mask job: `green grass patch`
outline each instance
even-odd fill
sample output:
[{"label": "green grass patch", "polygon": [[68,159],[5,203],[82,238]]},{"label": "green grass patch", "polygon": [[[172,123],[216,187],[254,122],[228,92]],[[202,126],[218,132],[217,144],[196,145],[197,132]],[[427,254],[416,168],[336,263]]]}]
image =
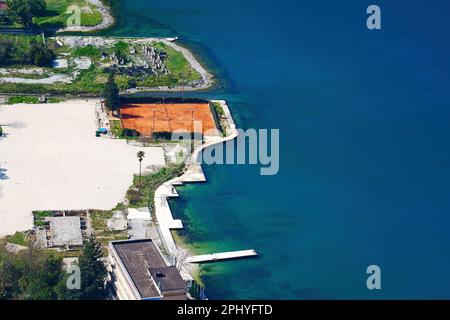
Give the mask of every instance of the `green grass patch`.
[{"label": "green grass patch", "polygon": [[121,54],[125,54],[123,55],[129,54],[129,44],[123,41],[118,41],[114,46],[115,52]]},{"label": "green grass patch", "polygon": [[63,99],[54,97],[50,97],[48,98],[47,99],[47,103],[60,103],[66,100]]},{"label": "green grass patch", "polygon": [[169,75],[150,76],[143,80],[138,82],[138,86],[151,88],[156,87],[160,87],[165,86],[170,87],[175,86],[180,84],[180,83],[179,79],[175,78],[173,75],[169,74]]},{"label": "green grass patch", "polygon": [[21,232],[17,232],[13,235],[8,236],[5,238],[8,243],[10,243],[15,244],[23,246],[27,246],[28,243],[27,238],[25,233]]},{"label": "green grass patch", "polygon": [[137,190],[139,186],[139,176],[135,174],[133,181],[133,185],[127,193],[127,198],[129,201],[129,207],[134,208],[148,207],[153,210],[153,204],[154,194],[157,188],[165,182],[170,180],[182,174],[184,170],[184,164],[172,164],[162,168],[158,171],[154,173],[142,176],[141,181],[141,190],[140,194]]},{"label": "green grass patch", "polygon": [[37,219],[42,219],[48,217],[53,217],[53,213],[50,211],[34,211],[33,214],[34,218]]},{"label": "green grass patch", "polygon": [[41,27],[66,27],[69,17],[71,17],[72,13],[67,13],[70,6],[75,6],[81,8],[81,13],[80,22],[81,26],[94,26],[100,24],[102,21],[102,16],[98,9],[85,0],[46,0],[47,6],[46,10],[42,16],[34,18],[34,23]]},{"label": "green grass patch", "polygon": [[52,217],[54,216],[52,212],[48,211],[34,211],[33,213],[34,221],[34,225],[37,227],[42,227],[46,225],[45,218],[48,217]]},{"label": "green grass patch", "polygon": [[117,138],[124,138],[123,133],[122,125],[120,120],[110,120],[110,128],[111,134]]},{"label": "green grass patch", "polygon": [[211,103],[215,111],[219,117],[225,117],[225,113],[220,103],[216,102],[213,102]]},{"label": "green grass patch", "polygon": [[[193,69],[182,53],[167,45],[163,43],[159,42],[153,45],[157,50],[165,52],[167,56],[164,61],[170,73],[171,78],[176,80],[177,84],[186,84],[193,81],[200,80],[201,76],[197,71]],[[168,80],[166,76],[166,81]]]},{"label": "green grass patch", "polygon": [[82,12],[81,17],[81,25],[84,26],[95,26],[101,23],[103,18],[100,12],[99,11],[94,9],[93,12],[90,13]]},{"label": "green grass patch", "polygon": [[111,218],[113,214],[113,210],[106,211],[100,210],[90,210],[89,213],[92,228],[95,230],[96,238],[102,245],[106,246],[110,241],[123,240],[128,239],[128,234],[126,230],[122,231],[118,231],[110,230],[107,225],[107,220]]},{"label": "green grass patch", "polygon": [[226,136],[227,135],[226,124],[227,121],[225,113],[220,103],[216,102],[211,102],[211,104],[210,104],[213,117],[217,127],[224,136]]},{"label": "green grass patch", "polygon": [[[8,98],[7,103],[11,105],[14,104],[24,103],[29,104],[38,104],[39,102],[39,98],[35,96],[13,96]],[[54,97],[50,97],[46,99],[46,103],[60,103],[66,100],[59,98]]]},{"label": "green grass patch", "polygon": [[72,52],[72,56],[76,57],[80,57],[84,56],[89,57],[93,59],[100,59],[101,57],[101,50],[98,48],[91,45],[88,45],[84,47],[79,47],[75,48]]},{"label": "green grass patch", "polygon": [[35,104],[39,103],[39,101],[38,97],[30,96],[13,96],[8,98],[7,103],[8,104],[12,105],[13,104],[25,103],[30,104]]},{"label": "green grass patch", "polygon": [[89,211],[89,213],[91,220],[92,228],[97,231],[102,231],[107,229],[107,226],[106,221],[112,217],[112,211],[92,210],[93,211]]},{"label": "green grass patch", "polygon": [[61,88],[62,91],[66,90],[73,93],[79,92],[92,93],[101,93],[107,80],[107,75],[93,64],[88,70],[82,70],[80,74],[77,78],[73,83],[66,84],[62,84],[54,85],[55,88]]}]

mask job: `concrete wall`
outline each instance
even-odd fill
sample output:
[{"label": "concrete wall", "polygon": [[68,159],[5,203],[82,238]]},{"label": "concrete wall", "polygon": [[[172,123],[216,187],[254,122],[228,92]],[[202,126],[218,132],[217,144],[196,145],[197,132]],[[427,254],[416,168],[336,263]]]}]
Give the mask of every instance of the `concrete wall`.
[{"label": "concrete wall", "polygon": [[120,301],[121,300],[141,300],[140,296],[133,290],[134,286],[131,282],[131,280],[124,270],[123,271],[122,265],[117,256],[114,249],[113,250],[110,245],[110,252],[109,259],[111,266],[111,270],[114,275],[114,279],[113,284],[116,289],[116,293]]}]

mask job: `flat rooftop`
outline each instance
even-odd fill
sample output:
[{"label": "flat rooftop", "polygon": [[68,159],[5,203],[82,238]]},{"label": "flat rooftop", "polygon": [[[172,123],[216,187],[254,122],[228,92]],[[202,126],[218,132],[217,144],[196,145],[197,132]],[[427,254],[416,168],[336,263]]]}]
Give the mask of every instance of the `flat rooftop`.
[{"label": "flat rooftop", "polygon": [[50,222],[51,238],[49,242],[50,248],[55,246],[60,247],[68,245],[71,246],[80,246],[83,244],[83,240],[81,230],[81,222],[80,217],[76,216],[72,216],[68,217],[50,217],[45,219]]},{"label": "flat rooftop", "polygon": [[175,266],[169,266],[167,267],[153,268],[149,268],[149,272],[152,277],[159,287],[163,294],[172,291],[177,291],[184,290],[186,287],[185,281],[181,277],[179,272]]},{"label": "flat rooftop", "polygon": [[[150,298],[160,297],[160,291],[164,294],[165,292],[181,290],[185,289],[185,283],[178,271],[175,267],[169,267],[161,256],[159,251],[151,239],[146,239],[142,240],[134,240],[111,242],[111,243],[123,265],[128,273],[135,287],[143,299]],[[160,290],[156,287],[157,283],[159,286]]]},{"label": "flat rooftop", "polygon": [[216,127],[209,103],[154,103],[150,104],[140,103],[130,103],[121,107],[122,128],[137,130],[141,135],[150,136],[155,132],[172,132],[176,131],[189,132],[199,132],[196,128],[193,131],[193,122],[201,122],[202,133],[211,133]]}]

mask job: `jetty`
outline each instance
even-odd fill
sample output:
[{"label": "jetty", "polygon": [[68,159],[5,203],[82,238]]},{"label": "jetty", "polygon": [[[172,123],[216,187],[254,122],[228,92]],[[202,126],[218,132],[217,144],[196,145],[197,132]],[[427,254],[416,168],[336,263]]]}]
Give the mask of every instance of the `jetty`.
[{"label": "jetty", "polygon": [[248,250],[245,250],[228,252],[216,253],[200,255],[192,256],[187,258],[187,262],[192,263],[199,263],[214,262],[223,260],[240,259],[238,258],[254,257],[258,255],[256,251],[252,249]]},{"label": "jetty", "polygon": [[206,178],[200,163],[197,161],[201,152],[206,148],[234,139],[238,136],[238,131],[235,124],[228,106],[224,100],[211,100],[211,102],[216,102],[220,104],[223,110],[229,126],[229,134],[225,137],[212,137],[208,139],[201,145],[196,148],[191,156],[191,160],[182,176],[173,179],[164,183],[155,191],[154,200],[154,213],[158,222],[161,238],[169,255],[173,254],[177,247],[171,231],[183,229],[183,225],[182,221],[178,219],[174,219],[170,207],[168,203],[168,199],[175,198],[179,196],[174,186],[184,185],[186,183],[193,183],[206,182]]}]

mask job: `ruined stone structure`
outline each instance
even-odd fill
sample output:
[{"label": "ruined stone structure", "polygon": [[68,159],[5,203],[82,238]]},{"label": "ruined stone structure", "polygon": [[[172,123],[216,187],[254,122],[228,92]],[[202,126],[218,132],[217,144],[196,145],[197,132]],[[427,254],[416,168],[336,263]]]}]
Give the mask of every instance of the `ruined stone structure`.
[{"label": "ruined stone structure", "polygon": [[150,46],[144,45],[143,48],[143,55],[149,65],[147,66],[152,69],[153,73],[157,75],[162,74],[168,74],[170,73],[165,64],[159,52],[152,47]]}]

